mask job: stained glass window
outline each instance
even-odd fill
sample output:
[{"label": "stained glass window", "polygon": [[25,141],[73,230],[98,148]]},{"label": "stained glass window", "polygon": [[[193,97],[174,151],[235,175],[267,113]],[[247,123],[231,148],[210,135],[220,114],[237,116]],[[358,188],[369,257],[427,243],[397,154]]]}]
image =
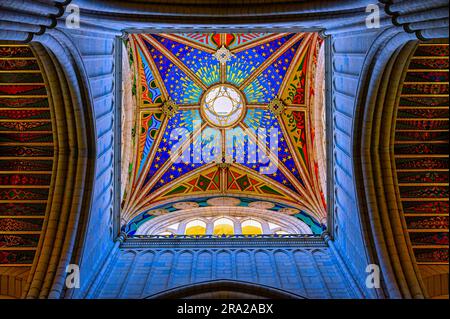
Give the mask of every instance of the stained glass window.
[{"label": "stained glass window", "polygon": [[211,88],[206,92],[201,104],[201,109],[206,121],[208,121],[211,125],[219,127],[230,127],[237,123],[242,117],[244,113],[244,99],[242,94],[235,88],[229,85],[219,85]]},{"label": "stained glass window", "polygon": [[214,227],[213,234],[218,235],[231,235],[235,233],[233,221],[227,218],[220,218],[214,222]]},{"label": "stained glass window", "polygon": [[257,221],[251,220],[247,220],[243,222],[241,226],[242,228],[242,234],[249,235],[253,235],[262,234],[263,232],[261,223]]},{"label": "stained glass window", "polygon": [[205,235],[206,233],[206,223],[200,220],[195,220],[186,224],[186,228],[185,233],[187,235]]}]

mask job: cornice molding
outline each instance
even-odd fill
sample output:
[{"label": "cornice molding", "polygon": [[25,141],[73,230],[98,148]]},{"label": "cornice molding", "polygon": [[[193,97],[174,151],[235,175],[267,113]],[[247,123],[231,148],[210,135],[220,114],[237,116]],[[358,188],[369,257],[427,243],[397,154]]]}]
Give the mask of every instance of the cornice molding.
[{"label": "cornice molding", "polygon": [[313,235],[281,235],[277,236],[269,235],[259,235],[250,237],[242,235],[237,235],[224,237],[216,236],[182,236],[140,236],[128,237],[121,243],[120,248],[133,248],[140,249],[151,248],[155,249],[180,248],[214,248],[218,249],[229,248],[281,248],[285,249],[288,248],[292,249],[297,248],[328,248],[326,241],[321,236]]}]

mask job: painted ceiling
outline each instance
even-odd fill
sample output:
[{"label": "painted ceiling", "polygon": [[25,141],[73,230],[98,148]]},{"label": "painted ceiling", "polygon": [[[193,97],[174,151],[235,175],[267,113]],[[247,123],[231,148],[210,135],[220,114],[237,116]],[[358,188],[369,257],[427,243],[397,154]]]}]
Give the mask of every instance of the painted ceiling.
[{"label": "painted ceiling", "polygon": [[[292,214],[306,214],[318,224],[326,224],[326,205],[318,170],[317,160],[314,150],[314,129],[311,119],[311,109],[315,96],[314,85],[316,65],[320,49],[323,42],[316,33],[291,33],[213,34],[188,33],[184,34],[131,34],[126,42],[131,73],[129,77],[135,108],[131,132],[126,133],[132,141],[132,157],[129,162],[126,181],[122,181],[124,189],[122,204],[122,224],[142,220],[142,216],[151,216],[158,207],[182,200],[202,200],[206,197],[222,196],[245,197],[260,201],[267,200],[284,204],[295,209]],[[204,97],[215,87],[224,87],[227,92],[235,92],[235,96],[242,95],[242,118],[231,127],[215,126],[208,121],[202,108]],[[205,159],[205,153],[196,153],[196,149],[211,150],[214,154]],[[181,141],[173,138],[173,133],[179,131],[185,133]],[[258,160],[265,155],[259,152],[260,147],[266,151],[265,162]],[[181,145],[178,152],[173,150],[177,143]],[[257,153],[257,160],[249,160]],[[267,133],[262,138],[258,132]]]},{"label": "painted ceiling", "polygon": [[408,231],[417,262],[421,264],[448,264],[449,198],[448,188],[449,176],[448,144],[449,140],[449,84],[448,79],[449,57],[449,48],[448,43],[424,43],[419,45],[409,64],[400,99],[396,123],[395,155],[396,159],[397,176],[402,206]]},{"label": "painted ceiling", "polygon": [[28,45],[0,45],[0,266],[31,266],[33,262],[43,227],[49,195],[53,165],[54,148],[50,108],[45,84],[38,62],[31,49]]}]

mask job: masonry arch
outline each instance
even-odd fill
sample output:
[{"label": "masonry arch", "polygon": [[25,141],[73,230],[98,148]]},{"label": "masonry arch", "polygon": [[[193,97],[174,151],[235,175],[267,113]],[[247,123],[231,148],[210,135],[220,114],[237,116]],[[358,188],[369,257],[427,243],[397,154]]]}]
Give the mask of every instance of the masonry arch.
[{"label": "masonry arch", "polygon": [[205,299],[237,299],[241,298],[252,299],[306,299],[305,297],[291,293],[275,288],[263,285],[259,285],[242,281],[232,280],[213,280],[174,288],[157,294],[146,297],[145,299],[196,299],[200,298]]},{"label": "masonry arch", "polygon": [[81,58],[75,46],[67,35],[63,31],[52,30],[29,43],[36,56],[40,65],[48,92],[53,126],[53,134],[55,142],[54,163],[50,194],[44,226],[34,262],[24,289],[24,298],[59,298],[65,289],[66,266],[72,263],[77,263],[83,246],[85,226],[88,222],[92,195],[96,146],[92,137],[96,135],[92,109],[92,100],[86,75]]},{"label": "masonry arch", "polygon": [[409,62],[418,42],[412,34],[403,33],[396,28],[390,28],[381,33],[377,38],[367,54],[361,76],[355,108],[355,124],[353,130],[353,145],[356,182],[362,226],[366,231],[366,240],[372,244],[374,256],[374,262],[380,265],[386,287],[386,292],[389,297],[408,298],[424,298],[424,289],[406,232],[404,218],[400,213],[398,187],[396,189],[394,156],[393,149],[395,130],[395,118],[403,82]]}]

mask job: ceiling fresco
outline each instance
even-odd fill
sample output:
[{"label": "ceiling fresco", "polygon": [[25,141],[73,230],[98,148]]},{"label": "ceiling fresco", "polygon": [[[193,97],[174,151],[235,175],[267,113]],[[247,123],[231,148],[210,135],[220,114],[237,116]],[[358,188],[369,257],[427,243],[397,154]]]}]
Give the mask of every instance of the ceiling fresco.
[{"label": "ceiling fresco", "polygon": [[448,191],[449,173],[448,169],[449,113],[449,86],[448,82],[449,54],[449,45],[444,43],[424,43],[419,45],[410,63],[403,86],[397,115],[395,149],[397,176],[404,215],[408,231],[417,262],[421,264],[448,264],[448,254],[449,200]]},{"label": "ceiling fresco", "polygon": [[316,142],[310,111],[316,94],[314,87],[316,64],[323,41],[317,33],[300,33],[204,34],[131,34],[125,43],[131,72],[124,75],[124,81],[132,81],[131,90],[136,107],[133,113],[133,125],[126,138],[131,140],[131,158],[127,163],[127,179],[123,181],[122,224],[127,229],[138,220],[152,216],[151,212],[161,206],[182,200],[202,202],[205,197],[226,196],[280,202],[295,209],[293,214],[309,216],[320,229],[326,224],[326,203],[320,180],[314,146]]},{"label": "ceiling fresco", "polygon": [[29,46],[25,45],[0,45],[0,266],[30,266],[33,262],[38,245],[44,223],[54,162],[53,160],[54,148],[51,114],[45,83],[38,62]]}]

